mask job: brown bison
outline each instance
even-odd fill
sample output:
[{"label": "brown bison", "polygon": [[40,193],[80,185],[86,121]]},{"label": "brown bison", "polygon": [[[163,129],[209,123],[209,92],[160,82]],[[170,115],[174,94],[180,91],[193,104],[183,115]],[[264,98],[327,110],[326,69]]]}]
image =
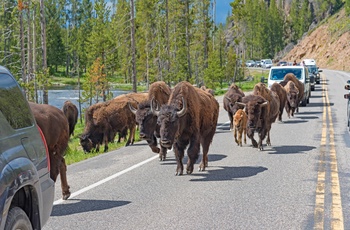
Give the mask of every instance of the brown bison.
[{"label": "brown bison", "polygon": [[213,96],[215,95],[215,93],[213,89],[207,88],[207,87],[203,85],[204,86],[202,86],[199,88],[209,93]]},{"label": "brown bison", "polygon": [[74,129],[76,124],[78,120],[78,110],[76,106],[70,101],[65,101],[65,102],[62,109],[64,113],[64,114],[67,118],[69,126],[69,136],[74,135]]},{"label": "brown bison", "polygon": [[173,148],[176,157],[177,167],[175,175],[183,175],[183,165],[182,161],[184,157],[184,152],[187,146],[188,160],[186,170],[187,174],[191,174],[193,171],[194,164],[199,157],[200,145],[202,146],[203,155],[199,170],[205,170],[205,168],[208,164],[208,155],[209,146],[215,133],[219,110],[219,105],[213,96],[200,89],[193,86],[189,83],[184,81],[177,84],[172,91],[168,103],[160,107],[160,110],[156,110],[155,112],[158,118],[157,122],[160,127],[160,141],[161,145],[169,149]]},{"label": "brown bison", "polygon": [[157,117],[151,110],[151,105],[152,99],[157,103],[153,106],[166,104],[168,100],[171,93],[171,89],[166,83],[162,81],[158,81],[151,84],[148,94],[149,100],[142,102],[138,104],[138,108],[136,109],[130,105],[130,109],[135,115],[136,121],[139,125],[140,133],[140,138],[147,141],[148,144],[154,153],[159,153],[159,160],[163,162],[166,158],[167,149],[161,145],[158,148],[157,138],[160,138],[159,127],[157,124]]},{"label": "brown bison", "polygon": [[288,81],[288,82],[284,87],[286,91],[287,101],[286,99],[285,109],[289,118],[294,116],[294,113],[297,107],[299,99],[299,91],[298,89],[292,81]]},{"label": "brown bison", "polygon": [[223,104],[224,108],[228,113],[228,114],[230,121],[230,130],[234,129],[233,128],[233,116],[239,108],[243,109],[242,108],[240,104],[234,102],[242,102],[242,99],[245,95],[241,89],[236,85],[233,82],[225,94],[223,98]]},{"label": "brown bison", "polygon": [[[233,118],[234,122],[234,138],[236,143],[240,146],[242,146],[242,135],[244,135],[244,143],[246,144],[247,123],[247,116],[243,109],[238,109]],[[238,140],[237,137],[237,133],[238,135]]]},{"label": "brown bison", "polygon": [[299,93],[298,96],[298,100],[296,110],[296,112],[299,112],[299,106],[300,102],[303,102],[304,98],[304,84],[298,80],[296,76],[292,73],[287,73],[289,74],[286,74],[283,81],[279,83],[283,86],[284,86],[290,81],[292,81],[298,89]]},{"label": "brown bison", "polygon": [[[280,102],[277,94],[274,92],[268,89],[264,83],[257,83],[254,87],[253,94],[243,98],[242,101],[244,103],[238,103],[246,106],[246,112],[248,117],[247,126],[248,129],[247,134],[252,141],[253,146],[259,148],[259,150],[263,150],[262,142],[267,134],[267,139],[266,141],[267,145],[271,145],[270,136],[271,125],[275,121],[279,114]],[[259,136],[259,143],[256,142],[254,138],[254,132],[257,131]]]},{"label": "brown bison", "polygon": [[278,120],[281,121],[282,121],[282,117],[284,109],[286,105],[287,99],[287,93],[284,87],[278,83],[275,82],[269,89],[277,94],[280,101],[279,111]]},{"label": "brown bison", "polygon": [[85,126],[84,131],[80,138],[80,142],[85,152],[89,152],[94,149],[99,152],[99,145],[103,143],[105,152],[108,151],[108,142],[114,139],[116,133],[125,131],[125,129],[129,129],[129,134],[126,146],[133,144],[136,126],[135,116],[128,107],[128,102],[136,106],[141,101],[146,99],[148,95],[144,93],[129,93],[131,94],[122,95],[106,102],[102,102],[91,106],[86,110],[85,117]]},{"label": "brown bison", "polygon": [[50,174],[51,179],[56,182],[58,174],[60,174],[62,193],[62,199],[64,200],[68,199],[70,195],[69,186],[67,182],[66,173],[67,168],[64,157],[66,148],[68,147],[69,135],[69,127],[68,122],[63,112],[59,109],[53,106],[45,104],[36,104],[30,102],[29,104],[33,113],[37,123],[44,135],[47,143],[50,159],[50,163],[51,167]]}]

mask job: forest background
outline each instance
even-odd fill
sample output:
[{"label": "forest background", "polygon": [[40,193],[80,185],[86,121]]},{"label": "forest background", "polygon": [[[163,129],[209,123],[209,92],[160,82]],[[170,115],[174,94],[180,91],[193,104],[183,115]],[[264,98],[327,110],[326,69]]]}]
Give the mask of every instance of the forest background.
[{"label": "forest background", "polygon": [[82,101],[94,99],[104,101],[110,99],[109,89],[116,83],[131,84],[133,91],[137,91],[137,86],[142,85],[147,89],[151,82],[162,80],[173,86],[179,81],[186,80],[198,86],[205,85],[213,89],[221,88],[226,84],[243,80],[245,71],[241,64],[250,59],[259,60],[265,58],[277,59],[283,53],[287,52],[286,47],[293,47],[307,33],[311,31],[323,20],[344,8],[349,16],[350,0],[236,0],[231,3],[232,15],[228,15],[225,23],[215,24],[215,0],[116,0],[109,4],[103,0],[0,0],[0,64],[10,69],[25,90],[28,100],[38,101],[36,90],[40,89],[44,91],[44,103],[48,103],[47,90],[55,77],[64,77],[69,82],[81,85],[83,90]]}]

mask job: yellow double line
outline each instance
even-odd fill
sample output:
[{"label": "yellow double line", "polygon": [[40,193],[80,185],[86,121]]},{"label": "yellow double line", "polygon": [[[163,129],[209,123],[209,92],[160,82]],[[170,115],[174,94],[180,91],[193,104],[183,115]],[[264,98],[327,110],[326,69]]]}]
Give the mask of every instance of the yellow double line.
[{"label": "yellow double line", "polygon": [[[322,94],[324,107],[323,108],[323,116],[322,131],[320,151],[320,155],[318,173],[316,193],[316,197],[314,217],[314,229],[319,230],[323,230],[325,227],[324,219],[325,213],[325,198],[326,176],[326,163],[325,159],[327,152],[327,116],[328,114],[329,136],[329,150],[330,148],[329,156],[331,191],[332,202],[331,207],[331,216],[330,225],[331,229],[339,230],[343,230],[344,226],[342,206],[339,181],[337,161],[334,139],[334,131],[328,94],[327,88],[325,83],[323,83],[322,88],[323,89]],[[323,82],[325,82],[325,78],[323,75]]]}]

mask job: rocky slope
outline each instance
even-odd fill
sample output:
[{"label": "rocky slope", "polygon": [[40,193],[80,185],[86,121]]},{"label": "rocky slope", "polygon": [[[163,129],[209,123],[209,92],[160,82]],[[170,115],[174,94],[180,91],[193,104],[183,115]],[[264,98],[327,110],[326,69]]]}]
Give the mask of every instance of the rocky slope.
[{"label": "rocky slope", "polygon": [[349,71],[350,71],[350,18],[345,15],[345,10],[341,10],[340,12],[324,21],[314,30],[303,37],[297,45],[281,59],[292,62],[295,60],[299,62],[303,59],[308,58],[312,58],[316,60],[317,64],[320,68]]}]

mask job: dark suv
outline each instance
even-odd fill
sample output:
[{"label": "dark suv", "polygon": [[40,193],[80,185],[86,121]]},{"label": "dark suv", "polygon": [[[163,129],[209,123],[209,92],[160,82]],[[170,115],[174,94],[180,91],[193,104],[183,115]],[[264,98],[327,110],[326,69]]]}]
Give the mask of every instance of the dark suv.
[{"label": "dark suv", "polygon": [[36,124],[35,120],[27,101],[19,85],[9,71],[0,65],[0,229],[41,229],[48,219],[52,210],[54,195],[54,183],[50,176],[49,170],[50,170],[49,156],[44,136]]}]

